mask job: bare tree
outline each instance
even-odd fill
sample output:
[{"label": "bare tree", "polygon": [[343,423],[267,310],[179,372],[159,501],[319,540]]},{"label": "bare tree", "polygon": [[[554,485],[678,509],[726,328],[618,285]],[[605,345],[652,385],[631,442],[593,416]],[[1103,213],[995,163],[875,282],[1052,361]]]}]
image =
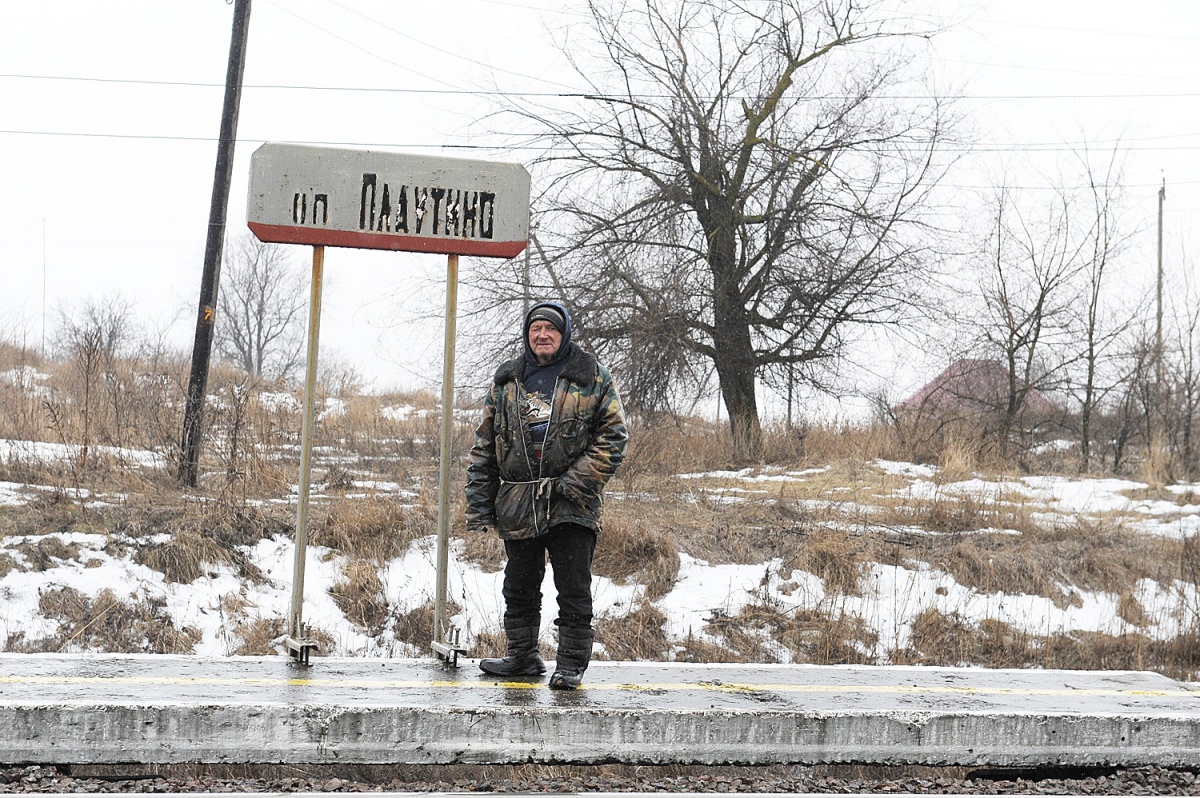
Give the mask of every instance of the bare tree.
[{"label": "bare tree", "polygon": [[[1169,375],[1168,388],[1164,391],[1160,388],[1157,395],[1170,400],[1170,406],[1153,409],[1166,419],[1169,437],[1174,449],[1175,460],[1181,467],[1183,477],[1193,479],[1196,472],[1197,448],[1196,427],[1200,414],[1200,293],[1189,269],[1185,267],[1168,301],[1169,319],[1169,334],[1173,342],[1166,352]],[[1183,256],[1182,262],[1188,266],[1188,258]],[[1148,416],[1152,409],[1147,408]]]},{"label": "bare tree", "polygon": [[[126,403],[116,361],[131,344],[134,334],[131,310],[127,300],[114,296],[89,302],[75,312],[61,310],[57,342],[59,350],[70,359],[79,380],[82,435],[79,457],[80,470],[86,469],[91,444],[96,436],[97,416],[103,414],[97,404],[104,392],[108,394],[113,415],[113,423],[110,428],[118,434],[127,427],[122,418]],[[124,443],[109,436],[108,443]]]},{"label": "bare tree", "polygon": [[[537,219],[545,247],[537,289],[567,299],[586,323],[592,346],[638,371],[616,370],[650,405],[661,405],[681,381],[700,382],[712,364],[730,420],[736,457],[756,457],[761,437],[755,384],[797,373],[820,387],[823,366],[843,356],[852,325],[895,321],[910,300],[922,256],[919,211],[937,175],[932,160],[945,126],[944,108],[924,86],[909,103],[894,98],[908,71],[903,24],[876,18],[870,4],[854,0],[783,0],[765,4],[723,0],[591,0],[589,26],[595,51],[574,40],[565,52],[593,92],[577,110],[523,109],[541,128],[549,152],[540,165],[549,172]],[[526,287],[514,283],[505,300],[521,302]]]},{"label": "bare tree", "polygon": [[1119,316],[1105,314],[1104,307],[1113,305],[1109,289],[1113,264],[1127,239],[1119,228],[1119,190],[1121,177],[1115,148],[1103,172],[1099,174],[1085,151],[1080,157],[1086,178],[1090,206],[1083,213],[1087,218],[1083,237],[1082,266],[1083,286],[1078,323],[1081,329],[1083,344],[1080,360],[1083,370],[1077,386],[1079,405],[1079,431],[1081,466],[1085,472],[1091,469],[1094,418],[1106,396],[1121,383],[1119,375],[1103,380],[1102,368],[1112,357],[1112,345],[1128,333],[1137,312],[1126,304]]},{"label": "bare tree", "polygon": [[1001,187],[996,198],[992,232],[984,258],[979,290],[984,308],[980,329],[985,350],[1000,359],[1006,370],[1007,385],[999,409],[1000,454],[1007,455],[1011,438],[1034,396],[1061,386],[1071,359],[1070,344],[1073,338],[1074,306],[1078,296],[1074,281],[1085,265],[1087,239],[1076,232],[1070,192],[1058,190],[1044,207],[1031,210],[1016,202],[1011,192]]},{"label": "bare tree", "polygon": [[231,243],[224,260],[218,319],[215,332],[219,353],[256,378],[285,378],[299,362],[303,336],[303,319],[306,306],[307,278],[289,260],[287,251],[280,245],[261,242],[249,233]]}]

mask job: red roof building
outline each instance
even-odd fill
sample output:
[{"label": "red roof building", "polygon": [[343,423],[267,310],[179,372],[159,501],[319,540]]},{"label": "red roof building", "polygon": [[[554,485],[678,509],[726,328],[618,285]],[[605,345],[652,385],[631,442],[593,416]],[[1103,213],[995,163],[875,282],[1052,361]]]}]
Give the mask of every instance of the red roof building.
[{"label": "red roof building", "polygon": [[[896,411],[923,412],[952,412],[971,414],[1002,410],[1007,406],[1009,393],[1009,372],[1005,365],[994,359],[961,359],[953,363],[931,381],[896,406]],[[1024,397],[1023,410],[1038,414],[1058,412],[1058,406],[1041,391],[1030,388]]]}]

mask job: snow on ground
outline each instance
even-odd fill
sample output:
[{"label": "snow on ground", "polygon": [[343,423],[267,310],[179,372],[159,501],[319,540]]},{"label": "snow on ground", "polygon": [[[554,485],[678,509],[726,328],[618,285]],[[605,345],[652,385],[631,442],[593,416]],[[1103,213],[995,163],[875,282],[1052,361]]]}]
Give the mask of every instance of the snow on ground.
[{"label": "snow on ground", "polygon": [[[436,417],[440,416],[440,403],[432,408],[418,409],[412,405],[384,406],[379,413],[385,418],[392,421],[403,421]],[[480,418],[480,410],[476,409],[455,408],[453,415],[458,422],[466,422],[477,423]]]},{"label": "snow on ground", "polygon": [[329,397],[325,399],[325,407],[317,413],[317,420],[321,421],[326,419],[339,418],[344,416],[347,409],[345,401],[339,398],[333,397]]},{"label": "snow on ground", "polygon": [[[1144,578],[1131,588],[1149,621],[1144,629],[1118,618],[1119,595],[1097,591],[1073,591],[1074,600],[1060,607],[1047,597],[978,592],[928,564],[870,565],[855,596],[827,595],[822,579],[801,570],[782,574],[780,561],[739,564],[710,564],[681,552],[677,582],[671,592],[653,603],[665,614],[667,639],[678,643],[693,637],[718,643],[704,631],[710,618],[736,615],[751,602],[785,611],[810,609],[860,616],[879,641],[868,653],[884,662],[889,652],[909,644],[913,621],[929,608],[972,624],[991,617],[1035,636],[1084,631],[1117,635],[1135,630],[1160,639],[1174,638],[1192,621],[1187,608],[1200,605],[1196,586],[1178,581],[1164,586]],[[56,623],[40,616],[37,601],[42,590],[69,586],[92,598],[107,587],[126,599],[162,598],[177,626],[193,626],[203,633],[196,654],[226,656],[237,643],[231,636],[237,620],[286,618],[290,612],[294,548],[287,537],[259,541],[247,554],[266,578],[259,584],[242,581],[228,565],[211,565],[206,575],[189,584],[167,583],[160,573],[133,561],[128,553],[115,556],[104,534],[51,534],[0,538],[0,553],[15,565],[0,578],[0,641],[20,632],[30,641],[56,633]],[[1200,508],[1196,504],[1131,498],[1147,487],[1131,480],[1035,477],[994,481],[974,479],[938,485],[933,467],[883,461],[875,464],[884,473],[909,479],[901,494],[910,498],[969,497],[979,501],[1033,503],[1048,519],[1079,514],[1119,513],[1133,531],[1178,537],[1200,533]],[[424,653],[386,636],[371,638],[348,622],[327,592],[341,580],[346,559],[327,549],[310,545],[305,562],[305,620],[334,636],[337,655],[406,656]],[[449,555],[448,598],[460,607],[470,636],[501,629],[501,572],[488,572],[465,560],[453,544]],[[422,538],[380,571],[385,593],[393,612],[402,613],[433,601],[436,581],[436,538]],[[690,480],[742,481],[747,487],[695,485],[708,501],[745,501],[766,492],[756,486],[784,478],[802,480],[824,469],[794,471],[745,469],[681,475]],[[594,579],[595,612],[598,618],[622,616],[644,600],[644,587]],[[80,550],[78,557],[54,562],[44,571],[29,570],[21,546],[54,537]],[[72,449],[54,444],[0,441],[0,457],[58,458],[72,455]],[[552,576],[548,568],[543,587],[543,632],[549,640],[556,612]],[[0,504],[19,506],[39,487],[0,482]],[[363,479],[353,483],[357,492],[409,495],[399,483]],[[159,463],[154,453],[118,450],[113,453],[139,465]],[[1196,492],[1192,484],[1167,489],[1185,502]],[[798,506],[842,507],[837,501],[803,499]],[[245,608],[243,618],[229,618],[226,609],[234,603]],[[777,645],[773,650],[785,661],[790,655]],[[848,512],[870,508],[847,502]]]},{"label": "snow on ground", "polygon": [[0,372],[0,381],[17,388],[34,397],[50,396],[50,390],[39,383],[50,378],[48,374],[41,372],[31,366],[25,366]]},{"label": "snow on ground", "polygon": [[25,485],[18,483],[0,481],[0,505],[17,506],[25,504],[30,498]]},{"label": "snow on ground", "polygon": [[936,468],[932,466],[885,460],[875,460],[875,465],[886,474],[926,479],[932,478],[936,472]]},{"label": "snow on ground", "polygon": [[289,392],[261,392],[256,395],[257,403],[269,412],[299,412],[301,408],[301,402]]},{"label": "snow on ground", "polygon": [[[83,448],[77,444],[72,444],[0,439],[0,461],[7,462],[16,461],[34,463],[50,463],[79,458]],[[95,445],[88,448],[90,453],[113,458],[125,464],[151,468],[165,467],[167,459],[154,451]]]}]

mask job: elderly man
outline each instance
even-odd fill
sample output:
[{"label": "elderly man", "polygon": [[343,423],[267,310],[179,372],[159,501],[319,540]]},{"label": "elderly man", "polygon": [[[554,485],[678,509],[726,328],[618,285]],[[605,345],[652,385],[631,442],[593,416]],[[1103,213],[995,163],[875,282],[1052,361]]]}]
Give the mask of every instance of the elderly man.
[{"label": "elderly man", "polygon": [[542,597],[541,590],[547,555],[552,568],[558,603],[558,659],[549,686],[553,689],[577,689],[590,660],[594,635],[592,626],[591,561],[600,529],[602,491],[624,457],[628,436],[618,390],[608,369],[572,342],[572,320],[564,305],[545,301],[531,308],[524,319],[524,355],[503,363],[496,372],[474,440],[467,471],[467,528],[497,530],[508,554],[503,586],[507,656],[481,659],[481,670],[499,676],[538,676],[546,671],[538,650]]}]

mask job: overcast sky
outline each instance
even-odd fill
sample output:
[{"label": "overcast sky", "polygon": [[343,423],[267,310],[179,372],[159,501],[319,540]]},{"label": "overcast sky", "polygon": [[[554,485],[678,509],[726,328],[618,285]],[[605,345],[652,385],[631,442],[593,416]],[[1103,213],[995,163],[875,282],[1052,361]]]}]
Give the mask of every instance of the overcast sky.
[{"label": "overcast sky", "polygon": [[[194,327],[233,9],[225,0],[156,0],[21,2],[3,0],[0,30],[0,233],[7,280],[0,298],[0,333],[40,347],[44,320],[52,332],[58,310],[118,293],[132,303],[143,326],[189,348]],[[940,85],[963,90],[959,111],[973,140],[946,183],[968,193],[1008,170],[1031,188],[1084,145],[1102,153],[1121,141],[1127,189],[1126,226],[1139,232],[1129,259],[1152,271],[1158,183],[1165,177],[1168,270],[1184,270],[1183,252],[1200,205],[1200,5],[1190,0],[927,0],[919,3],[894,1],[896,11],[929,13],[951,26],[926,51]],[[522,161],[529,153],[461,149],[493,143],[480,119],[496,101],[478,89],[554,94],[577,87],[553,43],[573,35],[585,19],[575,0],[461,0],[453,5],[359,0],[256,0],[253,9],[229,214],[229,235],[243,234],[250,153],[266,140]],[[328,250],[321,356],[351,361],[376,388],[435,386],[440,375],[442,297],[414,293],[414,278],[442,274],[444,256]],[[429,311],[429,324],[395,324]],[[488,269],[488,261],[464,260],[463,269]],[[309,249],[296,247],[294,256],[307,268]]]}]

